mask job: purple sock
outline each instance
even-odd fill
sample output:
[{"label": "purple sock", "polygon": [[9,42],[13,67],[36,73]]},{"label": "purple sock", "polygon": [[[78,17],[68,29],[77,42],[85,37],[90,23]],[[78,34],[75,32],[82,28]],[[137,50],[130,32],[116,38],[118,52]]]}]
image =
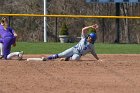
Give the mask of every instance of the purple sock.
[{"label": "purple sock", "polygon": [[50,60],[54,59],[59,58],[58,54],[56,54],[51,56],[50,56],[46,59]]}]

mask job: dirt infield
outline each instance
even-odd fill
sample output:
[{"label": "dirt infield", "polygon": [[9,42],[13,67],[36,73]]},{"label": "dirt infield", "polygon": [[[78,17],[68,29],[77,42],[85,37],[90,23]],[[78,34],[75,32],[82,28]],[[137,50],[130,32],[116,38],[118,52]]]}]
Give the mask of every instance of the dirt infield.
[{"label": "dirt infield", "polygon": [[[97,62],[93,56],[89,55],[85,55],[87,56],[82,57],[81,61],[74,62],[76,61],[66,62],[62,61],[60,62],[57,60],[45,62],[38,61],[31,61],[27,62],[26,60],[19,61],[13,60],[8,61],[2,60],[0,60],[0,93],[140,93],[140,54],[124,55],[110,55],[102,55],[104,54],[98,56],[102,59],[103,59],[103,62]],[[44,55],[25,55],[24,58],[25,59],[29,57],[40,57]]]}]

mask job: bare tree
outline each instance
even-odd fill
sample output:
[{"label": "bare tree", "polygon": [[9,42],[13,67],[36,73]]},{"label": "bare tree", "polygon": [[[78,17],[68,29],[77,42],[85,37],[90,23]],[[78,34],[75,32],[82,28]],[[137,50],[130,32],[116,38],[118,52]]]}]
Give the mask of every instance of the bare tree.
[{"label": "bare tree", "polygon": [[[115,19],[109,19],[111,18],[106,19],[98,18],[100,19],[94,18],[55,18],[47,17],[48,25],[47,25],[49,30],[48,33],[49,39],[47,40],[51,41],[55,41],[58,36],[55,35],[58,35],[61,27],[64,22],[67,24],[69,31],[70,35],[75,37],[80,36],[81,32],[81,28],[87,25],[91,25],[97,22],[100,26],[98,33],[98,37],[97,41],[100,42],[114,42],[116,34],[116,28]],[[115,8],[115,4],[113,3],[86,3],[85,0],[46,0],[48,1],[47,6],[48,14],[53,14],[74,15],[94,15],[99,16],[97,15],[108,16],[114,16],[116,11]],[[11,17],[12,21],[12,27],[16,30],[19,35],[18,41],[43,41],[43,17]],[[0,9],[0,13],[18,13],[39,14],[43,14],[43,0],[1,0],[0,3],[1,4]],[[140,33],[139,29],[140,21],[139,19],[120,19],[120,35],[121,37],[120,42],[125,43],[139,43],[139,39]],[[139,16],[140,14],[140,3],[122,3],[120,8],[121,10],[121,15],[128,16]]]}]

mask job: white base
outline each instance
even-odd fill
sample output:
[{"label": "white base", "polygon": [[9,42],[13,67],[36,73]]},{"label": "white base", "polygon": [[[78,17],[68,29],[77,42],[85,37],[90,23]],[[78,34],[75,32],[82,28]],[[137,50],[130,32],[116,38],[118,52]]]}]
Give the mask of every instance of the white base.
[{"label": "white base", "polygon": [[43,59],[41,58],[27,58],[27,61],[43,61]]}]

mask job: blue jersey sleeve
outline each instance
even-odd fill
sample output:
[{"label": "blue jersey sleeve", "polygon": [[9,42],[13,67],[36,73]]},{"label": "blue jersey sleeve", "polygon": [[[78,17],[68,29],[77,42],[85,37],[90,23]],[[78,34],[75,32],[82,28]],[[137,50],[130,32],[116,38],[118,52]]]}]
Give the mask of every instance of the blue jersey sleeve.
[{"label": "blue jersey sleeve", "polygon": [[14,35],[14,30],[10,27],[8,27],[8,31],[12,34]]}]

